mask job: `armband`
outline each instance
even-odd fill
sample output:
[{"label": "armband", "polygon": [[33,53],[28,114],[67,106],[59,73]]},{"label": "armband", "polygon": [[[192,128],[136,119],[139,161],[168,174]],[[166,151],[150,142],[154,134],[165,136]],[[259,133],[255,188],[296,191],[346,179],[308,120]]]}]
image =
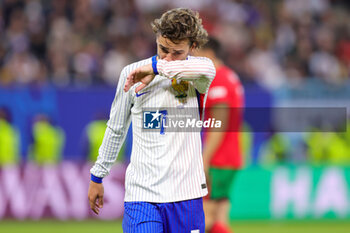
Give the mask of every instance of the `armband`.
[{"label": "armband", "polygon": [[156,55],[152,57],[152,66],[154,74],[157,75],[159,74],[157,68],[157,58],[156,60],[157,55]]},{"label": "armband", "polygon": [[92,181],[96,183],[102,183],[102,179],[104,178],[97,177],[92,174],[91,175],[91,181]]}]

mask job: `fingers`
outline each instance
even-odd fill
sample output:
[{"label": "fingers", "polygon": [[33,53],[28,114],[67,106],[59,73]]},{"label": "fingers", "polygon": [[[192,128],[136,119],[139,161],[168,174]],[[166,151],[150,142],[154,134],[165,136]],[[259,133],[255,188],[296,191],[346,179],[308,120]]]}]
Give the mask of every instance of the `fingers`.
[{"label": "fingers", "polygon": [[124,88],[124,92],[130,91],[128,90],[134,85],[133,76],[129,75],[126,80],[126,82]]},{"label": "fingers", "polygon": [[104,191],[103,184],[101,183],[96,183],[92,181],[90,181],[90,183],[88,193],[88,198],[90,207],[93,212],[98,215],[100,211],[100,207],[101,209],[103,206],[103,199]]},{"label": "fingers", "polygon": [[135,90],[136,94],[137,93],[147,86],[147,84],[141,83]]},{"label": "fingers", "polygon": [[136,83],[135,78],[138,71],[138,69],[136,69],[132,71],[128,76],[126,80],[125,87],[124,85],[124,90],[125,92],[129,91],[130,88]]},{"label": "fingers", "polygon": [[155,76],[154,74],[148,74],[147,72],[143,72],[141,68],[136,68],[138,69],[133,70],[128,76],[126,80],[124,88],[124,92],[125,92],[129,91],[132,86],[139,82],[141,82],[141,83],[135,90],[136,93],[143,89],[144,88],[152,81]]},{"label": "fingers", "polygon": [[90,196],[89,201],[90,207],[93,212],[98,215],[100,210],[103,206],[103,196],[96,196],[95,198],[91,198]]},{"label": "fingers", "polygon": [[95,203],[96,203],[96,199],[98,198],[91,198],[90,196],[89,201],[90,207],[93,212],[98,215],[99,214],[99,210]]},{"label": "fingers", "polygon": [[101,208],[103,207],[103,201],[104,203],[103,198],[103,196],[100,196],[98,199],[98,207]]}]

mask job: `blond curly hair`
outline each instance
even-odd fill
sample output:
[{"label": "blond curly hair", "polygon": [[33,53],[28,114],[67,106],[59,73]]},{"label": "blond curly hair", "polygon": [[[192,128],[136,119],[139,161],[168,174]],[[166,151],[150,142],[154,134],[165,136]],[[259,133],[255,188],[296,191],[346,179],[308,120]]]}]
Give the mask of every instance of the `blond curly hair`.
[{"label": "blond curly hair", "polygon": [[191,47],[193,44],[196,49],[204,45],[208,40],[208,35],[207,31],[203,28],[202,21],[199,17],[199,13],[185,8],[177,8],[168,11],[163,14],[160,19],[155,19],[151,24],[152,28],[156,35],[160,35],[171,40],[173,43],[177,43],[185,39],[189,39]]}]

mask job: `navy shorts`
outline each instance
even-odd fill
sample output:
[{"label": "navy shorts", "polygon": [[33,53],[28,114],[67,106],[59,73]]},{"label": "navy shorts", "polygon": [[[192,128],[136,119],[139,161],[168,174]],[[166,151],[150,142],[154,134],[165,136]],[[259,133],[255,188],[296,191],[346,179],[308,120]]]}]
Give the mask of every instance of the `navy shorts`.
[{"label": "navy shorts", "polygon": [[201,197],[197,199],[189,200],[177,202],[167,203],[132,202],[124,202],[124,216],[122,224],[123,232],[126,233],[204,233],[205,225],[205,221],[203,207],[203,201]]}]

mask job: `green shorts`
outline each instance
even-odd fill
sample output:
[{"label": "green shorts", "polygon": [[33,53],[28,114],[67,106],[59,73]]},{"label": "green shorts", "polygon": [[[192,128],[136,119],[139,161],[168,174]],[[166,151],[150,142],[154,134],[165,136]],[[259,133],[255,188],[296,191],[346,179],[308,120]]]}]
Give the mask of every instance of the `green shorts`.
[{"label": "green shorts", "polygon": [[210,194],[210,199],[216,200],[223,199],[228,199],[230,195],[230,191],[235,179],[238,170],[232,169],[227,169],[215,168],[211,167],[210,169],[209,167],[209,175],[211,187]]}]

